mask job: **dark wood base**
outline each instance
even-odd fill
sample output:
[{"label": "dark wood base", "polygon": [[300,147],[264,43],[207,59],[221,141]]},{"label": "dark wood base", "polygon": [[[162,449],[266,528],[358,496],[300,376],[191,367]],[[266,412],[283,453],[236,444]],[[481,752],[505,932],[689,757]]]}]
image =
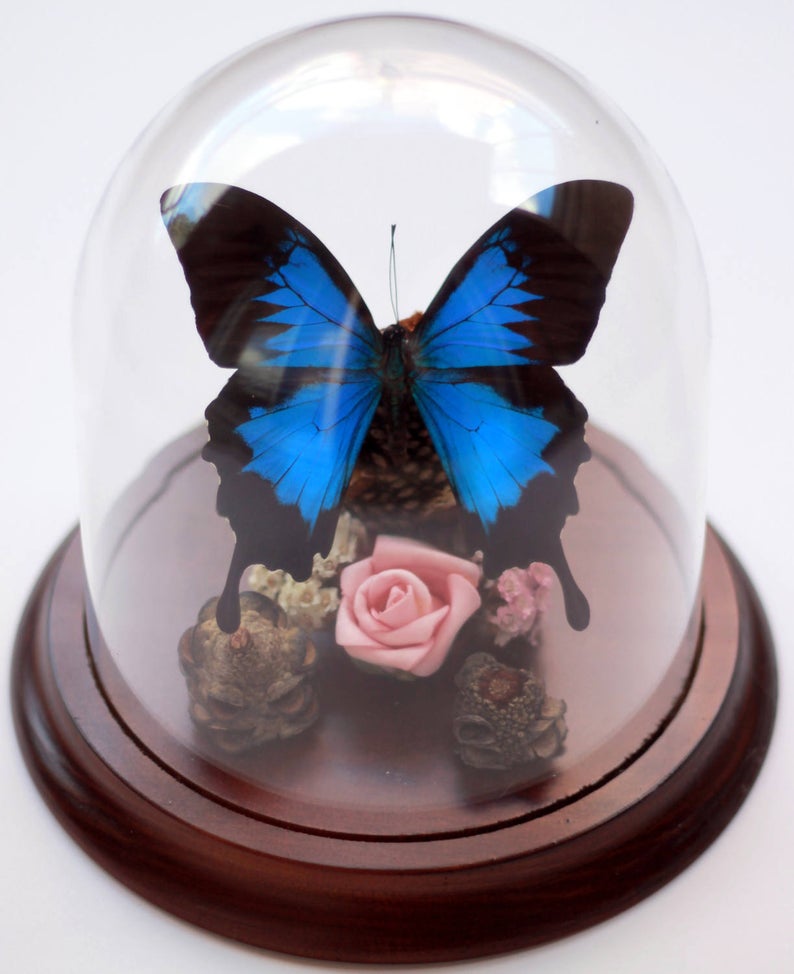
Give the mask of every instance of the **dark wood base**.
[{"label": "dark wood base", "polygon": [[18,735],[28,766],[48,804],[70,834],[107,870],[147,899],[198,925],[248,943],[300,955],[348,961],[431,962],[503,952],[559,938],[612,916],[650,894],[686,867],[718,835],[738,809],[763,762],[775,717],[776,677],[771,637],[753,588],[733,556],[710,529],[704,567],[703,604],[704,630],[699,659],[685,696],[660,733],[611,774],[567,799],[521,818],[452,835],[338,835],[266,818],[184,780],[134,737],[105,696],[85,634],[83,572],[78,538],[74,535],[55,553],[32,595],[19,630],[13,673],[13,697]]}]

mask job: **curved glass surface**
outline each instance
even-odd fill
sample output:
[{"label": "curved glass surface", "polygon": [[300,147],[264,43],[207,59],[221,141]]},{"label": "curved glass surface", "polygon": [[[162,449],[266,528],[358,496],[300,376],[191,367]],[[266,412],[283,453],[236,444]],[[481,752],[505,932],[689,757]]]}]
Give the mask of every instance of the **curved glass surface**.
[{"label": "curved glass surface", "polygon": [[76,309],[83,493],[81,525],[89,588],[92,647],[107,692],[133,733],[184,776],[213,791],[238,785],[235,798],[259,813],[319,829],[331,807],[344,828],[381,834],[414,828],[467,829],[497,801],[506,816],[523,815],[591,784],[635,754],[673,710],[696,653],[702,541],[707,310],[702,270],[688,220],[663,168],[627,120],[577,76],[543,55],[457,23],[410,17],[376,17],[330,23],[265,42],[212,71],[166,108],[131,150],[108,188],[86,244]]}]

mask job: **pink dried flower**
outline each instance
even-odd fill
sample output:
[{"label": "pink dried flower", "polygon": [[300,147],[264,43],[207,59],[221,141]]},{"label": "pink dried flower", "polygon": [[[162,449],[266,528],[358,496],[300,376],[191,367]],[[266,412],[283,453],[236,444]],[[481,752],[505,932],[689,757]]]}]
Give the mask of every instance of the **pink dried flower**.
[{"label": "pink dried flower", "polygon": [[497,581],[497,590],[505,604],[499,606],[489,619],[498,629],[495,641],[496,645],[503,646],[518,636],[531,636],[547,607],[553,576],[551,568],[544,563],[534,562],[527,569],[511,568],[504,571]]}]

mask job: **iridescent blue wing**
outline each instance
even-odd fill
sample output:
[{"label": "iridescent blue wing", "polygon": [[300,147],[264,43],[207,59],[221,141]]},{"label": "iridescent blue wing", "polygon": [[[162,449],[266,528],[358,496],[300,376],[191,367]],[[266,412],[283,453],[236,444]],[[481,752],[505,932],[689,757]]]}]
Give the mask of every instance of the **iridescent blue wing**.
[{"label": "iridescent blue wing", "polygon": [[525,567],[534,560],[551,564],[561,581],[569,623],[578,630],[585,627],[589,619],[588,603],[574,580],[561,546],[560,533],[567,517],[579,510],[574,480],[579,465],[591,456],[583,435],[588,414],[554,370],[547,366],[524,366],[520,369],[481,369],[473,379],[469,370],[455,375],[445,370],[434,370],[416,379],[412,393],[461,506],[463,527],[472,550],[483,550],[486,574],[492,578],[511,566]]},{"label": "iridescent blue wing", "polygon": [[210,437],[204,455],[219,471],[218,512],[228,518],[237,540],[225,588],[217,609],[220,627],[232,632],[239,623],[238,584],[245,566],[255,563],[286,570],[298,578],[309,576],[313,554],[330,550],[340,501],[381,393],[380,365],[383,342],[355,286],[329,251],[307,228],[269,201],[239,188],[216,184],[196,183],[169,189],[160,200],[163,219],[185,273],[200,335],[213,362],[237,370],[206,412]]},{"label": "iridescent blue wing", "polygon": [[555,186],[529,199],[490,228],[455,266],[411,336],[411,382],[414,398],[466,517],[471,542],[483,548],[489,575],[533,559],[552,563],[564,587],[569,622],[582,629],[590,616],[586,601],[573,580],[559,540],[566,517],[578,507],[573,481],[578,465],[590,455],[584,441],[585,411],[550,366],[571,363],[582,356],[596,327],[611,272],[632,217],[632,195],[623,186],[599,181],[576,181]]},{"label": "iridescent blue wing", "polygon": [[416,362],[421,368],[460,369],[533,364],[556,365],[570,364],[582,356],[596,327],[608,282],[633,213],[633,195],[624,187],[608,182],[588,180],[570,182],[551,187],[524,202],[491,227],[455,265],[415,330]]}]

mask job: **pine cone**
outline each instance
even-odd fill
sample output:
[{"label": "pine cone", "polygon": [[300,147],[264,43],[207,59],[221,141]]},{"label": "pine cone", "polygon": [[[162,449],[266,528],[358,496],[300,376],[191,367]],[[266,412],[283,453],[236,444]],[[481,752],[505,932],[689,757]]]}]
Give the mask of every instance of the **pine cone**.
[{"label": "pine cone", "polygon": [[382,534],[406,534],[447,550],[462,548],[458,553],[465,554],[459,523],[459,509],[435,447],[413,400],[409,395],[402,402],[395,430],[395,418],[390,415],[391,406],[385,397],[378,406],[363,444],[343,500],[344,507],[362,522],[372,537]]},{"label": "pine cone", "polygon": [[185,676],[190,697],[190,715],[196,725],[224,751],[239,753],[275,739],[293,736],[302,732],[316,720],[320,710],[310,678],[318,660],[314,645],[300,629],[288,625],[285,613],[272,601],[259,593],[247,592],[241,595],[241,626],[231,636],[218,629],[215,617],[216,599],[212,599],[202,608],[196,625],[185,632],[179,643],[180,666]]},{"label": "pine cone", "polygon": [[476,768],[502,770],[538,759],[549,759],[558,753],[568,732],[564,718],[566,707],[564,702],[547,696],[544,684],[533,677],[529,671],[505,666],[489,653],[475,653],[468,658],[454,680],[458,689],[455,704],[453,728],[459,756],[464,763]]}]

